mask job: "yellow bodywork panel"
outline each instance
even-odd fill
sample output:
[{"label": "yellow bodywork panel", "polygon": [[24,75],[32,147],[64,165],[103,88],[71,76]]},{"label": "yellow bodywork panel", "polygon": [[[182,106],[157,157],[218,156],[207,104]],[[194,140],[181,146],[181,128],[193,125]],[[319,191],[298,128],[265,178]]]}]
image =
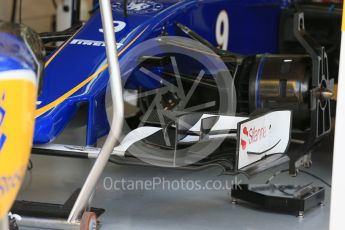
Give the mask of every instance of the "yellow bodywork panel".
[{"label": "yellow bodywork panel", "polygon": [[36,100],[36,78],[34,72],[27,70],[15,70],[11,71],[0,72],[0,218],[7,215],[17,195],[26,172],[32,145],[34,125],[34,115]]}]

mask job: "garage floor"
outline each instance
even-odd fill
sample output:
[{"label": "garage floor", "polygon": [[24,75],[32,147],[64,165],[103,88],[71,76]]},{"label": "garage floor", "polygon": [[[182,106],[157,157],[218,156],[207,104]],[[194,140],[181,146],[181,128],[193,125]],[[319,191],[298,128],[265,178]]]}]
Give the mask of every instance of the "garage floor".
[{"label": "garage floor", "polygon": [[[230,202],[230,190],[196,190],[188,191],[181,189],[176,191],[164,189],[160,186],[153,191],[138,190],[130,191],[116,191],[112,189],[108,192],[104,187],[103,183],[105,177],[110,177],[112,181],[121,179],[138,181],[139,180],[151,180],[158,177],[168,180],[199,180],[205,182],[209,180],[218,180],[230,182],[236,178],[229,176],[219,176],[221,168],[213,168],[196,172],[144,167],[121,166],[109,164],[106,169],[97,188],[93,206],[107,209],[101,220],[103,230],[122,229],[224,229],[267,230],[271,229],[288,230],[295,229],[302,230],[329,229],[330,190],[327,186],[326,204],[324,207],[318,207],[306,213],[305,217],[301,219],[291,214],[275,213],[240,204],[235,205]],[[32,157],[34,167],[32,171],[28,173],[19,199],[44,202],[63,203],[75,189],[82,185],[92,164],[92,161],[73,159],[37,156]],[[313,166],[309,171],[331,183],[332,148],[333,144],[332,136],[322,143],[318,150],[313,156]],[[301,174],[295,179],[283,173],[275,179],[275,183],[287,183],[304,185],[311,182],[322,185],[322,183],[307,175]],[[237,181],[253,183],[264,183],[276,170],[287,169],[287,164],[260,174],[249,181],[242,176],[238,176]],[[75,129],[63,136],[60,142],[68,142],[76,144],[82,140],[82,130]],[[108,189],[110,179],[108,178],[106,185]]]}]

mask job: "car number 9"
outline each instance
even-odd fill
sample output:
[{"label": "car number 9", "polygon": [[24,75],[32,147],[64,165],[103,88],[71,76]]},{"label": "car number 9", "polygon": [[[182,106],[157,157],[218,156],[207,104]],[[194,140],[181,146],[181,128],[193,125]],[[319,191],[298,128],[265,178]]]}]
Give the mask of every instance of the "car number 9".
[{"label": "car number 9", "polygon": [[218,16],[216,26],[216,40],[218,44],[221,49],[226,50],[228,49],[229,33],[229,17],[226,11],[224,10],[222,10]]}]

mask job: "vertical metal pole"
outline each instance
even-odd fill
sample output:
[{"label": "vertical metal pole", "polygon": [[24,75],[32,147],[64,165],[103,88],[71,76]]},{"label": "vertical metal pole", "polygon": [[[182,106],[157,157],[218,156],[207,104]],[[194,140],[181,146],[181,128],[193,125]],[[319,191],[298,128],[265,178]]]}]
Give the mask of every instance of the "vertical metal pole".
[{"label": "vertical metal pole", "polygon": [[0,230],[9,230],[9,226],[8,217],[7,215],[2,219],[0,219]]},{"label": "vertical metal pole", "polygon": [[122,91],[122,86],[120,70],[114,28],[111,4],[109,0],[99,0],[102,18],[102,21],[108,61],[110,78],[109,82],[111,90],[111,94],[113,103],[113,117],[110,132],[102,149],[87,179],[71,212],[68,219],[68,222],[72,223],[77,221],[80,217],[83,211],[87,205],[97,183],[105,167],[121,133],[124,119],[124,107]]},{"label": "vertical metal pole", "polygon": [[340,68],[338,80],[338,85],[337,106],[336,117],[335,138],[333,160],[332,186],[331,201],[330,226],[330,230],[340,230],[344,229],[345,221],[343,211],[345,203],[345,198],[344,194],[345,188],[344,178],[345,172],[344,161],[345,163],[344,146],[344,135],[343,133],[345,129],[345,77],[345,33],[344,35],[345,27],[345,14],[344,16],[345,8],[343,14],[342,38],[340,60]]},{"label": "vertical metal pole", "polygon": [[81,0],[73,0],[72,3],[72,16],[71,25],[73,26],[78,23],[80,22],[80,13],[81,7],[80,9],[81,4]]}]

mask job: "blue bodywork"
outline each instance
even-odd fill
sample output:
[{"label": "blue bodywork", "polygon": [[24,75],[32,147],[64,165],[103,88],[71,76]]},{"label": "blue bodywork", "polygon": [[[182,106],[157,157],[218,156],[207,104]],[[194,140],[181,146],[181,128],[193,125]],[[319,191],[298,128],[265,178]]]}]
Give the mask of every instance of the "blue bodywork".
[{"label": "blue bodywork", "polygon": [[[116,32],[117,42],[121,44],[118,48],[120,64],[126,55],[138,44],[146,40],[160,36],[163,27],[170,36],[185,36],[176,26],[173,22],[179,22],[187,26],[202,36],[214,45],[218,46],[215,33],[217,18],[221,11],[226,11],[229,17],[230,29],[228,50],[241,54],[278,53],[279,20],[280,12],[287,2],[283,0],[191,0],[187,1],[169,0],[152,0],[138,1],[152,3],[154,8],[139,12],[129,10],[127,18],[123,13],[122,0],[112,1],[114,19],[118,22],[114,26],[121,27],[125,24],[121,31]],[[94,145],[99,138],[107,134],[109,130],[109,125],[106,118],[105,105],[105,94],[108,81],[108,72],[106,66],[106,59],[105,48],[102,43],[104,39],[101,30],[102,26],[100,12],[96,11],[92,17],[77,33],[46,60],[42,91],[38,99],[34,144],[45,144],[54,140],[63,130],[76,113],[81,104],[88,104],[88,113],[86,145]],[[150,88],[150,85],[141,85],[136,81],[128,84],[133,88],[137,87]]]},{"label": "blue bodywork", "polygon": [[[15,34],[15,30],[8,30],[4,31],[0,31],[0,73],[9,71],[18,70],[29,70],[36,71],[36,64],[31,53],[29,51],[27,45],[22,37]],[[7,140],[7,135],[3,132],[2,128],[6,114],[6,110],[1,106],[2,101],[4,101],[6,96],[6,91],[0,93],[0,152],[5,144]]]},{"label": "blue bodywork", "polygon": [[11,70],[27,69],[31,70],[35,70],[35,63],[32,57],[32,55],[28,50],[26,45],[22,38],[10,33],[6,32],[0,32],[0,72]]}]

